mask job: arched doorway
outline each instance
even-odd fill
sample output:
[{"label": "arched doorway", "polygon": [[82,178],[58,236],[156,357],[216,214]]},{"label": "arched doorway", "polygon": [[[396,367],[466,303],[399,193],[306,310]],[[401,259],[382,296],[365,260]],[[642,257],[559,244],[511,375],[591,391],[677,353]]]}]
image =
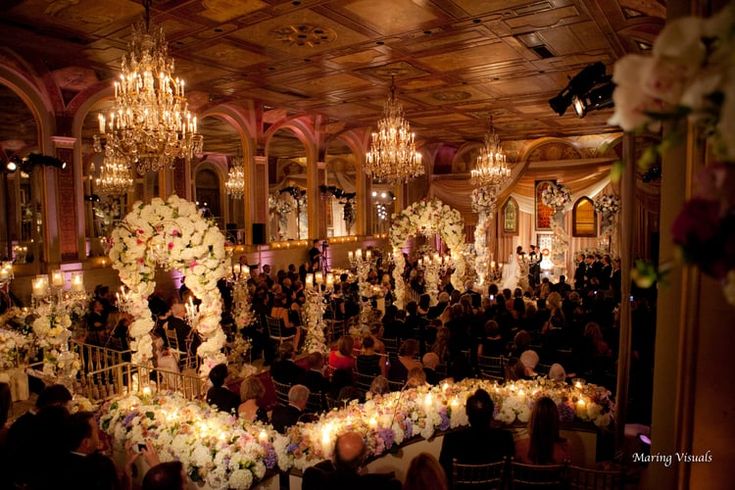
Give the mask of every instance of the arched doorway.
[{"label": "arched doorway", "polygon": [[306,148],[293,131],[287,128],[277,130],[270,139],[266,150],[268,161],[269,202],[269,235],[271,241],[308,239],[308,208],[309,204],[306,196],[307,180],[306,174],[307,158]]},{"label": "arched doorway", "polygon": [[223,221],[222,209],[221,204],[222,190],[220,184],[220,178],[214,169],[206,167],[197,169],[195,180],[195,198],[199,207],[204,209],[204,214],[212,217],[216,219],[220,226]]}]

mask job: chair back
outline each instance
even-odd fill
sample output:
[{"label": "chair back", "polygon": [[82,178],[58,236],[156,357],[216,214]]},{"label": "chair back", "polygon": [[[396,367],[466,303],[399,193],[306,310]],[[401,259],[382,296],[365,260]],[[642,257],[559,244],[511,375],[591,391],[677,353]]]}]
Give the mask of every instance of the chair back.
[{"label": "chair back", "polygon": [[486,379],[494,379],[498,378],[503,379],[504,375],[505,358],[501,356],[497,357],[482,356],[478,356],[478,368],[482,377]]},{"label": "chair back", "polygon": [[390,356],[397,356],[398,351],[399,347],[399,339],[393,338],[384,338],[380,340],[384,343],[386,353]]},{"label": "chair back", "polygon": [[565,486],[565,482],[564,475],[565,465],[533,465],[520,463],[513,461],[510,464],[510,475],[511,489],[515,490],[520,489],[562,490]]},{"label": "chair back", "polygon": [[336,320],[330,319],[325,321],[327,329],[328,342],[334,342],[344,335],[346,330],[346,326],[345,321],[341,320]]},{"label": "chair back", "polygon": [[404,387],[405,383],[401,381],[396,381],[388,380],[389,387],[391,392],[397,391],[401,391]]},{"label": "chair back", "polygon": [[323,393],[318,392],[310,393],[305,410],[306,413],[316,414],[321,412],[325,410],[326,406],[326,401]]},{"label": "chair back", "polygon": [[177,351],[182,354],[178,341],[178,338],[175,329],[171,329],[164,327],[163,329],[165,333],[168,343],[170,349]]},{"label": "chair back", "polygon": [[274,379],[272,380],[276,395],[277,402],[282,405],[288,406],[289,402],[288,394],[292,386],[292,385],[281,383]]},{"label": "chair back", "polygon": [[280,343],[284,341],[293,339],[295,335],[290,335],[286,336],[284,331],[284,327],[283,320],[279,318],[274,318],[270,316],[266,316],[270,338]]},{"label": "chair back", "polygon": [[467,464],[459,463],[456,458],[452,460],[452,489],[502,489],[504,485],[507,463],[506,459],[496,462],[481,464]]},{"label": "chair back", "polygon": [[364,394],[370,390],[373,381],[378,375],[369,375],[356,372],[354,374],[354,386]]},{"label": "chair back", "polygon": [[581,467],[572,465],[568,467],[568,481],[570,490],[622,490],[624,482],[623,474],[621,470],[614,471],[608,470],[599,470]]}]

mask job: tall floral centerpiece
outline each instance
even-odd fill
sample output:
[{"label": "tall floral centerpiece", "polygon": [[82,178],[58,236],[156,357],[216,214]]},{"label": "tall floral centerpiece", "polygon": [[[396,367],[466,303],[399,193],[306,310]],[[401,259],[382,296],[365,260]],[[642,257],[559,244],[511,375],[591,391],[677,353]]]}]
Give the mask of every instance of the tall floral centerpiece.
[{"label": "tall floral centerpiece", "polygon": [[43,349],[43,374],[49,377],[70,380],[76,375],[81,366],[79,355],[69,349],[69,341],[72,335],[71,329],[72,321],[68,305],[63,303],[41,302],[35,308],[33,313],[34,319],[31,326],[36,339],[36,346]]},{"label": "tall floral centerpiece", "polygon": [[735,7],[732,2],[712,18],[684,17],[668,23],[655,41],[651,56],[627,55],[615,63],[613,78],[616,86],[613,96],[616,111],[609,122],[621,126],[626,132],[660,128],[662,120],[669,122],[662,144],[647,149],[638,165],[646,167],[667,149],[685,140],[682,136],[687,122],[699,129],[708,139],[709,146],[718,162],[707,167],[699,178],[697,194],[685,203],[672,228],[673,241],[681,247],[684,261],[698,266],[702,272],[722,281],[726,299],[735,306],[735,171]]},{"label": "tall floral centerpiece", "polygon": [[487,242],[487,235],[497,203],[496,190],[489,186],[475,188],[472,192],[472,208],[474,212],[478,213],[478,221],[474,230],[475,266],[479,286],[485,285],[484,284],[489,272],[490,260]]},{"label": "tall floral centerpiece", "polygon": [[553,235],[552,243],[554,262],[558,263],[562,263],[566,252],[568,248],[568,236],[564,226],[564,209],[571,203],[572,199],[571,193],[568,187],[562,184],[552,183],[547,186],[542,193],[542,202],[553,209],[552,229]]},{"label": "tall floral centerpiece", "polygon": [[113,231],[111,235],[109,255],[113,266],[119,273],[122,282],[128,289],[121,297],[121,307],[132,315],[134,319],[130,326],[132,358],[133,363],[143,364],[153,357],[151,334],[154,324],[147,302],[155,287],[154,274],[157,266],[176,270],[184,274],[184,283],[201,302],[193,327],[204,339],[197,352],[204,360],[201,371],[205,373],[215,365],[227,361],[222,349],[227,341],[220,324],[222,309],[222,299],[216,283],[228,274],[224,244],[224,236],[213,221],[204,218],[194,203],[172,195],[166,201],[155,197],[150,204],[135,203],[132,210]]},{"label": "tall floral centerpiece", "polygon": [[611,252],[612,243],[612,239],[617,221],[617,217],[620,210],[620,199],[617,195],[611,194],[599,194],[593,202],[595,211],[600,215],[600,233],[608,239],[608,252]]},{"label": "tall floral centerpiece", "polygon": [[304,288],[305,302],[303,306],[306,326],[306,333],[304,345],[304,352],[311,353],[318,352],[325,355],[329,354],[329,349],[326,344],[325,335],[325,331],[324,314],[326,310],[326,304],[325,299],[322,293],[319,289],[315,289],[312,284],[307,284],[306,290]]},{"label": "tall floral centerpiece", "polygon": [[450,250],[454,269],[451,279],[452,285],[459,290],[463,288],[462,282],[465,274],[464,251],[464,222],[460,213],[437,199],[418,201],[399,213],[393,215],[393,223],[390,230],[390,242],[393,254],[396,304],[399,308],[403,308],[406,291],[406,287],[403,277],[405,265],[402,249],[407,239],[413,236],[420,235],[428,236],[438,234]]}]

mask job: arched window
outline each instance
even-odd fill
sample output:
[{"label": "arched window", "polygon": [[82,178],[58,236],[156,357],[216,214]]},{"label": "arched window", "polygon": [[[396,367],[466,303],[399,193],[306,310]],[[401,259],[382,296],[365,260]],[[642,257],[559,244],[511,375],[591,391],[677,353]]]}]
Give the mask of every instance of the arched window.
[{"label": "arched window", "polygon": [[203,168],[196,172],[196,199],[199,203],[200,207],[208,208],[211,213],[211,216],[217,219],[222,217],[220,206],[220,178],[214,170],[207,168]]},{"label": "arched window", "polygon": [[503,232],[507,235],[518,235],[519,211],[517,201],[510,196],[502,208],[502,214]]},{"label": "arched window", "polygon": [[573,206],[573,237],[597,237],[597,215],[595,211],[593,202],[590,198],[585,196],[580,198]]}]

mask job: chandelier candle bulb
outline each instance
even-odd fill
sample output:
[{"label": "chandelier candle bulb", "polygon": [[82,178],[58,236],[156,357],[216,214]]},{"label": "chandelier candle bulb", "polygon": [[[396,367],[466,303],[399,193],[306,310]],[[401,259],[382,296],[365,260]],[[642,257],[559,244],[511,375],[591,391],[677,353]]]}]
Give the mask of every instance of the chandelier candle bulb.
[{"label": "chandelier candle bulb", "polygon": [[64,286],[64,277],[62,271],[57,269],[58,270],[53,270],[51,273],[51,285],[56,288],[59,288]]},{"label": "chandelier candle bulb", "polygon": [[324,281],[322,272],[316,272],[314,275],[315,283],[319,285],[323,284]]}]

